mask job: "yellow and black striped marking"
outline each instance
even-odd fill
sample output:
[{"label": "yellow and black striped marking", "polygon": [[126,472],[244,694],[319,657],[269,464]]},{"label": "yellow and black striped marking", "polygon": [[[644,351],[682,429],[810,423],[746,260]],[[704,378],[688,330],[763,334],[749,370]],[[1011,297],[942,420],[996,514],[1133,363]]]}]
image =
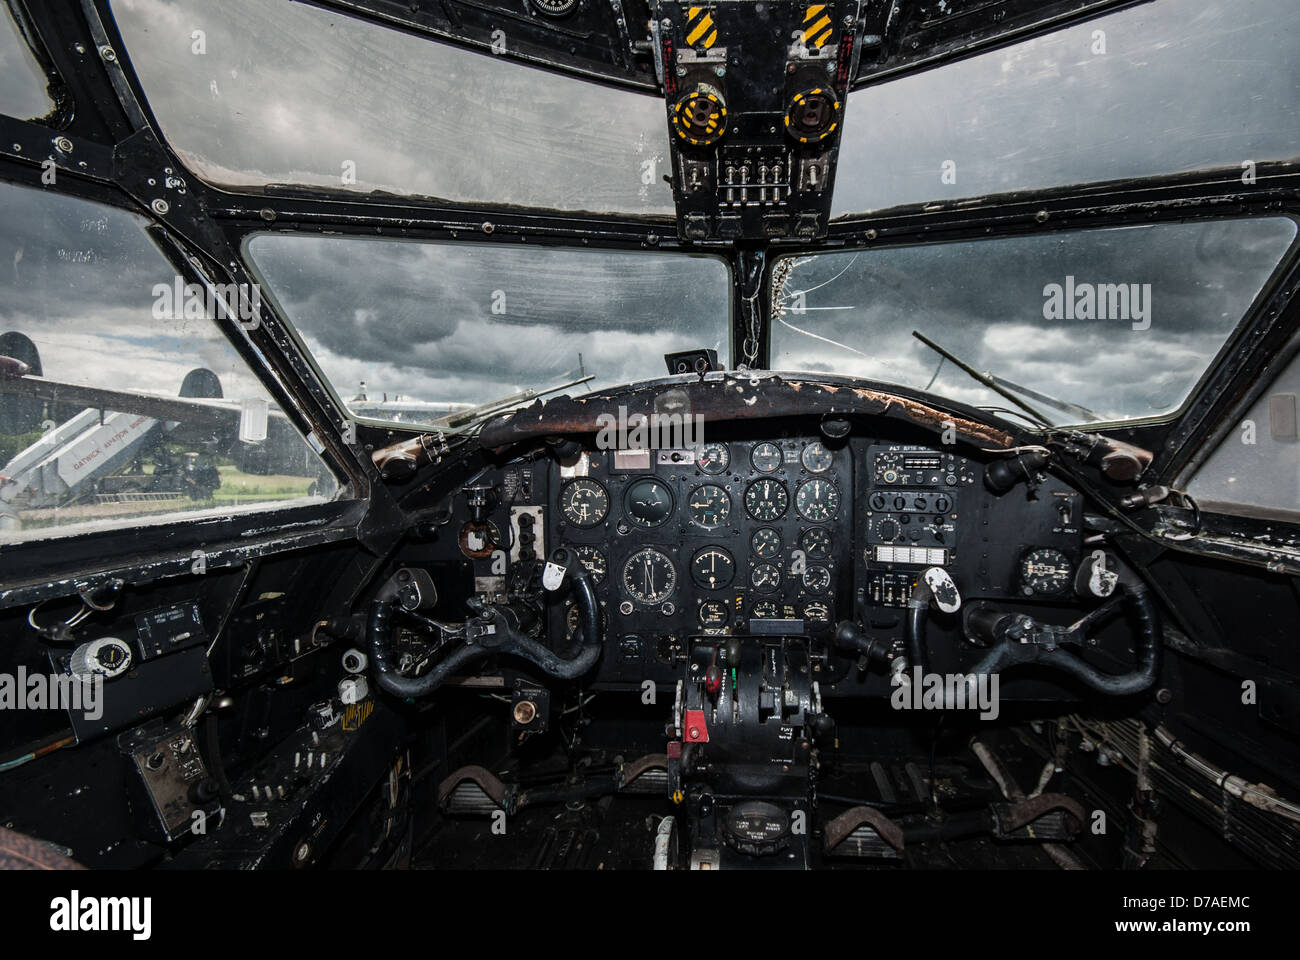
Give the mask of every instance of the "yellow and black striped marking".
[{"label": "yellow and black striped marking", "polygon": [[803,22],[803,42],[806,47],[825,47],[830,43],[834,32],[832,20],[827,4],[810,4],[805,10]]},{"label": "yellow and black striped marking", "polygon": [[706,49],[711,49],[717,41],[717,30],[711,10],[701,6],[692,6],[688,8],[685,29],[685,36],[686,44],[691,47],[702,47]]}]

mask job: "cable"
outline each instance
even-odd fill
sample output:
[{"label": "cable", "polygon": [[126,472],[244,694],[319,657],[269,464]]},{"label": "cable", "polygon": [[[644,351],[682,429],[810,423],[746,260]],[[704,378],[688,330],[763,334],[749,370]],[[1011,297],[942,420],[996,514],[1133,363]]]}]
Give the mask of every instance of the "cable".
[{"label": "cable", "polygon": [[0,763],[0,772],[7,772],[22,766],[36,759],[76,743],[75,735],[70,735],[63,738],[44,745],[18,758]]}]

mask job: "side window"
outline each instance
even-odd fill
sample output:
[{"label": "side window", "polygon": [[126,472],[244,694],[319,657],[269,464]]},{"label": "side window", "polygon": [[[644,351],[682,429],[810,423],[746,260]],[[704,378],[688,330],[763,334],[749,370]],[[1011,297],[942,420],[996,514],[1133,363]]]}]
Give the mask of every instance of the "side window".
[{"label": "side window", "polygon": [[1203,506],[1223,513],[1265,516],[1283,515],[1292,520],[1300,518],[1300,406],[1300,354],[1296,355],[1239,422],[1223,438],[1216,449],[1194,475],[1187,490]]},{"label": "side window", "polygon": [[186,286],[147,236],[141,219],[117,209],[30,188],[0,183],[0,208],[6,212],[0,232],[0,544],[86,531],[327,500],[337,495],[337,480],[283,414],[223,334],[220,323],[254,322],[256,289],[231,298],[229,315],[198,286]]}]

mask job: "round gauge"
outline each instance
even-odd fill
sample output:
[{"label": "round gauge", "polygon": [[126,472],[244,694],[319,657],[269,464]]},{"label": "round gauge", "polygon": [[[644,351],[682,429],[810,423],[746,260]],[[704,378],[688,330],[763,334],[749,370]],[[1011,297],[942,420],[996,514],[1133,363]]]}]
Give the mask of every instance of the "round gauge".
[{"label": "round gauge", "polygon": [[576,8],[578,0],[530,0],[532,6],[545,15],[555,17],[561,17],[569,15]]},{"label": "round gauge", "polygon": [[706,546],[698,551],[694,556],[691,563],[691,576],[696,585],[705,589],[715,590],[724,588],[730,584],[735,575],[735,562],[731,554],[720,546]]},{"label": "round gauge", "polygon": [[730,465],[730,455],[726,443],[707,443],[700,448],[697,458],[697,467],[706,474],[717,475],[726,472]]},{"label": "round gauge", "polygon": [[608,492],[602,484],[597,481],[586,478],[577,478],[569,481],[562,487],[559,500],[561,515],[571,524],[580,528],[589,528],[597,526],[608,517],[610,502]]},{"label": "round gauge", "polygon": [[594,585],[599,586],[604,580],[608,572],[607,561],[601,550],[594,546],[588,545],[576,545],[571,548],[585,569],[590,575]]},{"label": "round gauge", "polygon": [[825,602],[819,601],[814,601],[805,605],[803,609],[803,618],[811,622],[824,624],[830,622],[831,616],[829,607]]},{"label": "round gauge", "polygon": [[833,454],[819,441],[815,441],[804,447],[801,456],[802,465],[810,472],[819,474],[825,472],[833,466]]},{"label": "round gauge", "polygon": [[817,565],[809,565],[805,570],[802,576],[802,582],[806,591],[813,593],[822,593],[827,591],[831,584],[831,574],[825,566]]},{"label": "round gauge", "polygon": [[653,548],[644,548],[630,557],[624,564],[622,570],[622,584],[628,595],[640,603],[649,606],[655,606],[663,603],[672,595],[676,587],[677,571],[670,558],[660,550]]},{"label": "round gauge", "polygon": [[766,527],[756,529],[751,537],[750,544],[753,555],[763,559],[770,559],[777,556],[782,548],[782,540],[779,533],[775,529]]},{"label": "round gauge", "polygon": [[726,605],[718,601],[709,600],[701,604],[698,613],[699,622],[706,627],[720,627],[726,624],[729,617]]},{"label": "round gauge", "polygon": [[768,522],[780,519],[787,511],[789,504],[789,493],[782,483],[769,479],[763,479],[754,482],[747,488],[744,499],[746,510],[753,519]]},{"label": "round gauge", "polygon": [[1067,555],[1058,550],[1047,548],[1038,548],[1027,551],[1022,557],[1020,563],[1020,576],[1022,591],[1028,595],[1053,596],[1063,593],[1068,585],[1073,573],[1072,565]]},{"label": "round gauge", "polygon": [[754,447],[751,453],[751,463],[755,470],[764,473],[770,473],[775,471],[781,466],[782,460],[781,449],[773,442],[761,442]]},{"label": "round gauge", "polygon": [[832,539],[830,533],[823,528],[813,527],[804,531],[800,538],[800,546],[804,551],[808,559],[828,559],[831,553]]},{"label": "round gauge", "polygon": [[751,617],[755,619],[779,619],[781,614],[778,604],[773,601],[761,601],[753,605],[751,612]]},{"label": "round gauge", "polygon": [[458,542],[461,552],[470,559],[485,559],[491,556],[494,551],[503,547],[503,539],[498,527],[490,521],[477,522],[469,521],[461,529],[458,536]]},{"label": "round gauge", "polygon": [[750,572],[750,586],[759,592],[772,592],[779,587],[781,580],[781,574],[778,567],[769,563],[761,563],[754,566]]},{"label": "round gauge", "polygon": [[670,489],[663,481],[653,477],[645,477],[637,480],[630,484],[624,496],[624,507],[629,518],[634,524],[646,528],[659,526],[669,519],[674,511],[675,503]]},{"label": "round gauge", "polygon": [[725,524],[730,516],[731,508],[731,499],[724,488],[715,484],[705,484],[692,491],[688,499],[688,508],[691,519],[698,525],[711,529]]},{"label": "round gauge", "polygon": [[839,494],[837,489],[830,481],[820,478],[805,481],[799,487],[796,494],[796,507],[799,514],[806,519],[815,522],[825,522],[833,519],[838,515],[839,505]]}]

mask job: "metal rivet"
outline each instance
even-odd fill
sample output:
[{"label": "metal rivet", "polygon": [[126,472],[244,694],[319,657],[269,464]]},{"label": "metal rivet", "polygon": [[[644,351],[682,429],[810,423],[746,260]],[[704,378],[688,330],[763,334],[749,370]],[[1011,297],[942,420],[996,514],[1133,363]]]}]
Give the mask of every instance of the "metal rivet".
[{"label": "metal rivet", "polygon": [[103,46],[99,47],[99,52],[102,58],[107,62],[116,62],[116,54],[113,48],[107,44]]},{"label": "metal rivet", "polygon": [[161,198],[159,198],[152,201],[151,208],[157,215],[165,215],[170,211],[170,206],[168,202]]},{"label": "metal rivet", "polygon": [[491,235],[495,230],[495,226],[491,221],[485,222],[481,225],[481,229],[484,234]]},{"label": "metal rivet", "polygon": [[71,140],[65,136],[59,136],[54,141],[54,145],[59,152],[66,154],[70,154],[74,151],[74,146]]}]

